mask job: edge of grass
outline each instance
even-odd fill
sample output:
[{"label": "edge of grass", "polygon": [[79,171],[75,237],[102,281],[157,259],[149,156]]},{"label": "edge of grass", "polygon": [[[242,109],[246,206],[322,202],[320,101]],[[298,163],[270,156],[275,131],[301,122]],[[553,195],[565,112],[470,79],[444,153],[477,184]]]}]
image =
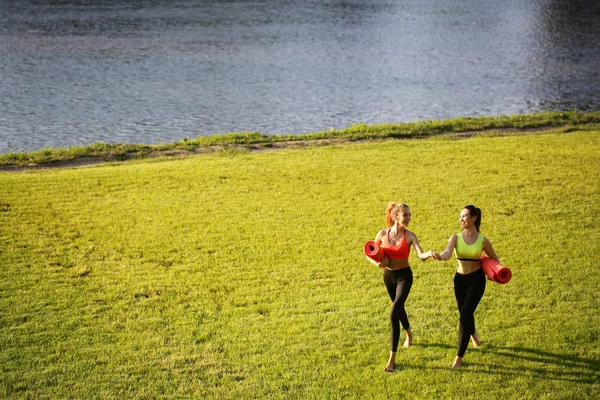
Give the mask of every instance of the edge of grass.
[{"label": "edge of grass", "polygon": [[266,135],[259,132],[245,132],[206,136],[200,136],[194,139],[185,138],[172,143],[146,144],[109,143],[99,142],[89,145],[64,148],[47,148],[32,152],[12,152],[0,155],[0,165],[4,170],[40,166],[61,166],[67,163],[73,165],[95,163],[104,161],[109,162],[148,158],[158,155],[171,155],[206,152],[227,149],[231,147],[240,147],[248,149],[275,147],[284,143],[311,143],[321,141],[354,141],[391,138],[420,138],[449,133],[481,132],[490,130],[507,129],[519,131],[541,128],[556,128],[571,125],[580,125],[600,123],[600,112],[582,112],[574,110],[561,112],[549,112],[489,117],[461,117],[449,119],[419,121],[404,123],[368,125],[363,123],[352,125],[346,128],[304,134]]}]

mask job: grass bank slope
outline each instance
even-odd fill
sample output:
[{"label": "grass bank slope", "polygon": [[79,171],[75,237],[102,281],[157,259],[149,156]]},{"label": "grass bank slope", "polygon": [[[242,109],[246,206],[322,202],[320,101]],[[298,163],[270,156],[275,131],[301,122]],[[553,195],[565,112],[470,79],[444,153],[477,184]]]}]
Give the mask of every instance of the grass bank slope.
[{"label": "grass bank slope", "polygon": [[[0,175],[0,397],[12,398],[528,398],[533,399],[598,398],[600,394],[600,330],[597,259],[600,251],[600,130],[573,130],[532,135],[369,142],[261,153],[222,152],[198,157],[138,161],[80,169],[57,169]],[[454,357],[458,317],[451,284],[457,262],[420,262],[411,254],[415,281],[406,307],[414,330],[414,347],[399,351],[397,373],[383,373],[388,353],[388,301],[380,271],[363,259],[362,244],[384,226],[383,211],[389,200],[405,201],[413,210],[412,227],[424,248],[441,251],[450,235],[458,231],[459,208],[472,202],[483,209],[482,233],[491,239],[502,261],[514,271],[509,285],[489,284],[475,317],[484,348],[468,350],[462,370],[448,369]]]},{"label": "grass bank slope", "polygon": [[520,132],[541,129],[579,127],[586,125],[600,125],[600,112],[590,112],[566,111],[490,117],[461,117],[452,119],[420,121],[405,123],[369,125],[357,124],[340,130],[336,129],[299,135],[265,135],[258,132],[247,132],[198,137],[194,139],[185,138],[177,142],[154,144],[104,143],[100,142],[85,146],[74,146],[67,148],[46,148],[39,151],[16,153],[0,154],[0,171],[27,168],[74,166],[167,156],[173,156],[220,151],[243,150],[247,151],[319,145],[352,141],[395,138],[399,139],[420,138],[448,134],[473,134],[488,131]]}]

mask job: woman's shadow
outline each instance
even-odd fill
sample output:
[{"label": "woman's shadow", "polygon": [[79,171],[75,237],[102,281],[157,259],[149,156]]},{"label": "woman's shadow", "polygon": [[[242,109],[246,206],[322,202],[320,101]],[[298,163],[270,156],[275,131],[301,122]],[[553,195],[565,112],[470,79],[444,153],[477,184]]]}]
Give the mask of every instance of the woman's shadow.
[{"label": "woman's shadow", "polygon": [[[468,371],[468,365],[477,366],[473,372],[505,376],[509,375],[520,376],[524,374],[533,375],[544,379],[596,384],[600,383],[600,359],[590,359],[568,354],[562,354],[524,347],[498,347],[484,344],[481,348],[471,350],[487,354],[491,354],[499,359],[493,364],[469,361],[465,361],[463,370]],[[455,349],[455,347],[446,344],[428,343],[416,345],[420,347]],[[519,365],[518,369],[508,367],[504,359],[520,360],[528,362],[523,366]]]}]

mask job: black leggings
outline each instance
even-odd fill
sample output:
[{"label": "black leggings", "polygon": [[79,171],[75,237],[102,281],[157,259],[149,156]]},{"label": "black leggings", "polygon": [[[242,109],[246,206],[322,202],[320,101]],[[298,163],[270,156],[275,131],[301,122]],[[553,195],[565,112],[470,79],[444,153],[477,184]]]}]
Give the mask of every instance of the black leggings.
[{"label": "black leggings", "polygon": [[460,319],[458,335],[458,346],[457,357],[463,357],[468,345],[470,338],[476,331],[474,317],[474,313],[484,293],[486,285],[486,276],[481,268],[478,270],[466,275],[456,274],[454,278],[454,288],[458,309],[460,313]]},{"label": "black leggings", "polygon": [[413,274],[411,268],[407,267],[399,270],[393,270],[385,269],[383,277],[386,288],[393,303],[390,315],[391,326],[390,341],[390,348],[393,352],[397,351],[400,334],[400,322],[406,331],[410,326],[405,308],[405,302],[409,294],[413,281]]}]

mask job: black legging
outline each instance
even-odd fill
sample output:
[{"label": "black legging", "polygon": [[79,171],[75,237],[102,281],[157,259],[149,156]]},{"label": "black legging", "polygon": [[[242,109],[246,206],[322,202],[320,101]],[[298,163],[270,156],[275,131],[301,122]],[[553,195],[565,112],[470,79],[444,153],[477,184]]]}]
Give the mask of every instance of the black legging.
[{"label": "black legging", "polygon": [[474,313],[484,293],[486,285],[486,276],[481,268],[478,270],[466,275],[456,274],[454,278],[454,288],[458,309],[460,313],[460,321],[458,335],[458,346],[457,357],[463,357],[468,345],[470,338],[475,332],[476,328],[475,329]]},{"label": "black legging", "polygon": [[409,294],[413,281],[413,276],[411,268],[407,267],[399,270],[393,270],[385,269],[383,277],[386,288],[393,303],[390,315],[391,326],[390,341],[390,348],[393,352],[397,351],[400,334],[400,322],[406,331],[410,326],[405,308],[405,302]]}]

